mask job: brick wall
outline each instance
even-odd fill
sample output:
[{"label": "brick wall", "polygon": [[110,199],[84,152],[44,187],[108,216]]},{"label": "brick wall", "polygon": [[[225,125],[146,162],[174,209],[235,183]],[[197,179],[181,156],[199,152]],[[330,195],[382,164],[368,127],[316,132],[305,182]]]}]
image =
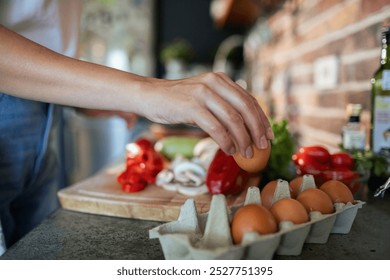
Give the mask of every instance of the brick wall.
[{"label": "brick wall", "polygon": [[347,122],[346,107],[348,103],[361,103],[363,107],[362,121],[369,129],[370,113],[370,78],[379,65],[380,46],[380,30],[382,25],[390,23],[390,2],[386,0],[288,0],[283,3],[278,11],[259,20],[249,33],[245,45],[245,57],[248,67],[248,87],[258,99],[269,116],[278,119],[285,118],[289,120],[291,130],[297,137],[299,145],[323,144],[331,150],[337,150],[341,140],[341,128]]}]

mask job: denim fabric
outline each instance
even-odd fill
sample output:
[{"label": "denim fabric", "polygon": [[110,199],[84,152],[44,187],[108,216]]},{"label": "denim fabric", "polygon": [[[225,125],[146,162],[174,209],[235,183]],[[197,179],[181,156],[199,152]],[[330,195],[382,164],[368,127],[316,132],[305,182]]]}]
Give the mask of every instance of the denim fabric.
[{"label": "denim fabric", "polygon": [[18,240],[37,225],[49,214],[59,206],[56,194],[57,193],[58,163],[54,153],[50,152],[49,138],[53,115],[53,105],[23,99],[0,93],[0,217],[6,242],[8,247]]}]

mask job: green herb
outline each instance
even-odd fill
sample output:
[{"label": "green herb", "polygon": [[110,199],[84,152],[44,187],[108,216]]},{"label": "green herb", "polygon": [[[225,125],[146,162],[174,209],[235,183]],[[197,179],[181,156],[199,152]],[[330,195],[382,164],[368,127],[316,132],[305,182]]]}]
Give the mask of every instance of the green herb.
[{"label": "green herb", "polygon": [[271,143],[271,147],[272,147],[267,169],[267,174],[270,180],[279,179],[289,180],[292,179],[293,175],[291,171],[292,156],[295,150],[295,143],[294,139],[292,135],[288,129],[288,121],[284,119],[280,121],[271,120],[272,129],[274,133],[275,137]]},{"label": "green herb", "polygon": [[385,157],[381,155],[375,154],[371,151],[368,151],[353,150],[351,151],[346,151],[351,154],[355,161],[355,170],[360,171],[366,170],[370,170],[371,174],[375,175],[376,176],[385,176],[389,175],[388,172],[389,164],[386,158],[387,157]]}]

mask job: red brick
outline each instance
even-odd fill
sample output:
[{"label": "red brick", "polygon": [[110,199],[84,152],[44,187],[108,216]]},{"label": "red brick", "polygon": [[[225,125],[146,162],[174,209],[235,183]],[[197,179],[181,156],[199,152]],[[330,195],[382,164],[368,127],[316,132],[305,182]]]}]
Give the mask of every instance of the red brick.
[{"label": "red brick", "polygon": [[390,5],[389,1],[387,0],[361,0],[361,17],[364,18],[368,16],[368,15],[381,10],[383,7],[388,6]]},{"label": "red brick", "polygon": [[300,124],[306,125],[311,127],[314,129],[320,129],[329,132],[329,133],[340,134],[341,132],[342,127],[346,124],[346,118],[340,119],[336,118],[332,118],[331,116],[325,120],[321,116],[320,118],[313,116],[301,116],[299,119]]},{"label": "red brick", "polygon": [[[303,35],[305,40],[320,38],[325,35],[329,34],[329,33],[337,31],[345,27],[358,21],[359,17],[359,13],[360,11],[357,2],[349,2],[341,9],[337,11],[330,15],[312,29],[307,33]],[[304,22],[300,24],[305,24]]]},{"label": "red brick", "polygon": [[[263,89],[255,89],[264,101],[265,110],[275,118],[287,118],[291,123],[291,127],[301,134],[302,141],[307,142],[314,140],[323,142],[337,148],[339,137],[319,140],[317,136],[305,135],[305,131],[300,131],[300,126],[304,125],[317,130],[322,130],[338,136],[346,120],[340,116],[324,121],[324,117],[306,116],[300,115],[299,106],[308,106],[322,108],[335,108],[344,110],[348,103],[362,103],[365,111],[364,123],[369,124],[370,90],[342,90],[344,84],[368,82],[378,65],[380,45],[379,38],[381,23],[377,23],[337,40],[304,53],[300,56],[284,60],[276,58],[278,53],[285,54],[295,50],[299,51],[300,45],[309,43],[314,39],[339,30],[363,20],[366,16],[381,10],[388,2],[368,0],[356,1],[347,1],[327,0],[319,1],[317,5],[309,9],[310,4],[309,0],[290,0],[267,21],[272,32],[272,37],[269,42],[265,42],[253,51],[253,67],[259,69],[253,71],[253,78],[263,85]],[[378,58],[372,58],[372,51],[369,58],[359,57],[357,62],[348,62],[348,64],[340,64],[339,75],[339,84],[341,88],[323,91],[316,90],[313,84],[313,72],[291,75],[284,91],[273,92],[272,83],[278,73],[289,72],[293,64],[313,64],[318,58],[330,55],[336,55],[341,57],[347,55],[353,55],[358,52],[362,55],[368,50],[372,50],[378,48]],[[297,33],[298,28],[339,3],[345,3],[345,9],[340,11],[306,33],[302,34]],[[297,10],[296,3],[301,5]],[[307,88],[312,88],[309,94]],[[302,86],[304,92],[299,92]]]},{"label": "red brick", "polygon": [[337,108],[344,109],[346,105],[346,101],[345,103],[347,93],[343,92],[335,91],[333,92],[327,92],[323,94],[318,95],[318,104],[323,107]]},{"label": "red brick", "polygon": [[349,93],[347,96],[347,104],[350,103],[362,104],[363,108],[363,110],[371,110],[371,102],[370,100],[371,96],[371,92],[369,91],[359,91],[361,92],[357,92]]}]

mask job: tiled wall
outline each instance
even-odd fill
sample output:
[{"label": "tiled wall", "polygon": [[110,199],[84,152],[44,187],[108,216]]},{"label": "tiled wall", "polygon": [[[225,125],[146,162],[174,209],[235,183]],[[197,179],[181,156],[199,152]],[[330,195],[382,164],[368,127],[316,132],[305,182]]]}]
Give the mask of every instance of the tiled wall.
[{"label": "tiled wall", "polygon": [[248,67],[249,88],[260,101],[268,115],[276,119],[287,118],[290,124],[290,129],[297,137],[299,145],[307,145],[322,144],[335,151],[341,142],[341,130],[347,119],[346,110],[347,103],[361,103],[364,109],[362,119],[368,130],[370,114],[370,78],[379,65],[380,45],[380,29],[385,24],[390,24],[390,0],[287,0],[277,12],[259,20],[248,35],[245,45],[245,54]]}]

